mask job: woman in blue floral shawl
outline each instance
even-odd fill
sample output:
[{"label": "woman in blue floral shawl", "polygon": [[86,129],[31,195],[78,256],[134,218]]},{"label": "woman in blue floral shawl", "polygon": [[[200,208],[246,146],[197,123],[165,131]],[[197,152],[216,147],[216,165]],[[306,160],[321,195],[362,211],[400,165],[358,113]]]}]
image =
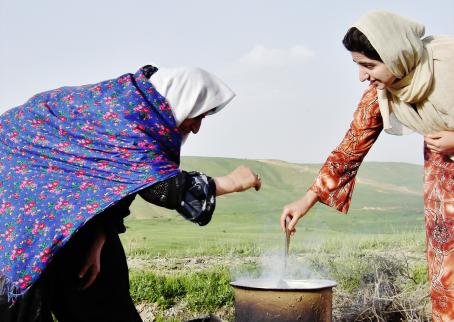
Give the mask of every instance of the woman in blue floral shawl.
[{"label": "woman in blue floral shawl", "polygon": [[241,166],[226,176],[213,178],[198,172],[186,172],[179,169],[180,147],[189,134],[198,132],[203,118],[220,110],[234,97],[233,92],[217,77],[199,68],[160,69],[147,65],[137,72],[92,85],[60,88],[35,95],[25,104],[8,111],[0,117],[0,318],[1,322],[24,321],[52,321],[51,310],[59,321],[141,321],[129,295],[129,280],[125,254],[117,234],[125,231],[122,218],[129,214],[129,207],[138,192],[146,201],[175,210],[185,218],[202,226],[209,222],[215,207],[215,196],[260,187],[260,178],[248,168]]}]

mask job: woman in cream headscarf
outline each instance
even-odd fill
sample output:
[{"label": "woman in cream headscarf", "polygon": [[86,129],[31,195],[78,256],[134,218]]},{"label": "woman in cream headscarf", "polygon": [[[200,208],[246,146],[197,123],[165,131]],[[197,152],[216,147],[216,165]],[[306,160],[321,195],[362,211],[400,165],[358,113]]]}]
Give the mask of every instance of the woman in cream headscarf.
[{"label": "woman in cream headscarf", "polygon": [[129,214],[129,207],[137,194],[152,204],[175,210],[186,219],[202,226],[209,223],[215,208],[216,196],[246,190],[253,187],[257,190],[262,186],[258,175],[243,165],[224,176],[210,177],[197,171],[187,172],[179,168],[181,144],[192,133],[197,133],[205,116],[218,112],[233,99],[234,93],[217,77],[199,68],[158,69],[148,65],[133,74],[126,74],[117,78],[90,85],[60,88],[36,95],[23,105],[10,110],[0,117],[0,181],[2,202],[0,212],[0,322],[52,322],[51,310],[59,321],[86,322],[141,321],[129,293],[129,280],[125,254],[118,235],[126,230],[122,219]]},{"label": "woman in cream headscarf", "polygon": [[433,314],[434,321],[454,321],[454,224],[454,150],[454,38],[445,36],[421,38],[424,34],[424,26],[420,24],[388,12],[376,11],[365,15],[349,29],[343,40],[344,45],[351,53],[353,60],[358,64],[360,81],[370,81],[370,86],[364,94],[355,113],[350,129],[340,145],[332,152],[304,197],[284,207],[281,217],[281,226],[285,231],[286,221],[291,220],[287,228],[293,232],[298,221],[318,200],[345,213],[348,211],[357,171],[363,159],[383,129],[389,133],[399,135],[416,132],[425,136],[425,181],[424,192],[428,258]]}]

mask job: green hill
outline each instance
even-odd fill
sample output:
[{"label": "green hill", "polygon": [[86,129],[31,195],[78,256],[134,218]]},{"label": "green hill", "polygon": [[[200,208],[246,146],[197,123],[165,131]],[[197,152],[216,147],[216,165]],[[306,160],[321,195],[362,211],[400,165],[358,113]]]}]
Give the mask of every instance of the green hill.
[{"label": "green hill", "polygon": [[[203,228],[182,219],[176,212],[153,206],[137,197],[131,208],[131,213],[126,222],[129,233],[122,237],[130,244],[130,248],[137,248],[134,243],[140,244],[140,248],[153,248],[157,250],[202,247],[223,247],[227,244],[273,242],[282,240],[278,220],[284,205],[302,196],[318,172],[321,164],[296,164],[275,160],[248,160],[221,158],[195,157],[184,157],[181,168],[188,170],[198,170],[213,176],[224,175],[240,164],[248,165],[262,176],[263,186],[261,192],[251,191],[218,197],[215,214],[211,223]],[[424,222],[422,192],[423,174],[422,166],[400,163],[369,162],[362,165],[359,172],[350,210],[348,215],[342,214],[324,205],[318,205],[299,223],[297,236],[310,240],[346,235],[359,237],[372,234],[421,233],[424,229]]]}]

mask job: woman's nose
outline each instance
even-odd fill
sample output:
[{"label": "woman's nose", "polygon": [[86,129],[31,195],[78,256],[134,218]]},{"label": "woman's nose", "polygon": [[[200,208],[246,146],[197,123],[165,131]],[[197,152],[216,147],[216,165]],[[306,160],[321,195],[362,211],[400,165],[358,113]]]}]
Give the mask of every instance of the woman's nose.
[{"label": "woman's nose", "polygon": [[366,70],[363,68],[359,68],[359,79],[362,83],[363,82],[369,79],[370,75],[368,74],[367,70]]}]

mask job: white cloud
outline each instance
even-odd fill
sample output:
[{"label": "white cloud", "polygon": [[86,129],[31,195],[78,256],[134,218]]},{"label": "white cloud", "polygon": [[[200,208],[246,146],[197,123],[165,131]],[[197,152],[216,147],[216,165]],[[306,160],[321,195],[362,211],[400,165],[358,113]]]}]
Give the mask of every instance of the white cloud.
[{"label": "white cloud", "polygon": [[300,45],[298,45],[288,48],[268,48],[262,45],[256,45],[251,51],[239,59],[240,64],[262,68],[271,67],[282,67],[288,65],[298,65],[306,63],[314,56],[314,52]]}]

